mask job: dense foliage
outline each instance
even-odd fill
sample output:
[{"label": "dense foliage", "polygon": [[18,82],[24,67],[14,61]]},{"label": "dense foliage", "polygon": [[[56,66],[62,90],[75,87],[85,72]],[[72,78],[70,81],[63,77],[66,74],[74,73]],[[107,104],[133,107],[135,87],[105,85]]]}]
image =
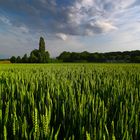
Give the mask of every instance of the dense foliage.
[{"label": "dense foliage", "polygon": [[0,131],[1,129],[0,139],[42,139],[42,140],[46,139],[50,140],[54,139],[65,140],[63,139],[82,140],[123,140],[139,140],[140,136],[140,65],[132,64],[114,65],[116,64],[67,64],[59,65],[61,64],[45,65],[27,65],[23,64],[21,65],[0,65]]},{"label": "dense foliage", "polygon": [[14,56],[13,55],[10,59],[11,63],[47,63],[49,62],[49,58],[50,56],[48,51],[45,51],[45,42],[43,37],[40,37],[39,45],[39,49],[38,50],[36,49],[31,52],[29,58],[26,53],[22,58],[19,56],[17,58]]},{"label": "dense foliage", "polygon": [[58,59],[63,61],[64,62],[119,62],[136,63],[140,63],[140,51],[136,50],[138,51],[133,51],[117,52],[101,53],[92,53],[86,52],[86,51],[81,53],[71,52],[64,52],[62,53],[57,57]]}]

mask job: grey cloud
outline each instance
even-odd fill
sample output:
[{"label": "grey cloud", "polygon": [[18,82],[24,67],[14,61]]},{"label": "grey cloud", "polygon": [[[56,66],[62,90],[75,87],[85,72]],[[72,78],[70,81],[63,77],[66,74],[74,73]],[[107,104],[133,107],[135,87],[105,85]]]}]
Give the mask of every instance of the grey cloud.
[{"label": "grey cloud", "polygon": [[[137,2],[138,4],[138,0],[103,0],[72,0],[70,5],[65,4],[65,5],[58,4],[58,0],[37,0],[39,1],[32,0],[29,2],[21,0],[22,1],[15,0],[13,3],[13,0],[1,0],[0,3],[0,8],[4,11],[8,13],[15,13],[11,16],[9,16],[9,20],[13,25],[17,27],[21,27],[25,26],[32,32],[44,32],[48,34],[53,34],[55,35],[60,33],[64,34],[73,35],[79,35],[79,36],[91,34],[98,34],[108,32],[112,30],[117,28],[115,24],[111,18],[114,13],[116,13],[121,10],[129,8],[132,5]],[[91,27],[91,25],[91,18],[93,23]]]}]

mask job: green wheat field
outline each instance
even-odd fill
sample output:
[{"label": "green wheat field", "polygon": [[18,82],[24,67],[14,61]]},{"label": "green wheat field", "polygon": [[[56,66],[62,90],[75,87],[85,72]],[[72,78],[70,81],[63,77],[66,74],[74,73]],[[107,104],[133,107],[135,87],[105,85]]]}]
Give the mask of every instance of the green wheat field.
[{"label": "green wheat field", "polygon": [[30,140],[34,139],[39,140],[113,140],[139,140],[140,136],[140,64],[1,64],[0,69],[0,139],[3,140],[25,139]]}]

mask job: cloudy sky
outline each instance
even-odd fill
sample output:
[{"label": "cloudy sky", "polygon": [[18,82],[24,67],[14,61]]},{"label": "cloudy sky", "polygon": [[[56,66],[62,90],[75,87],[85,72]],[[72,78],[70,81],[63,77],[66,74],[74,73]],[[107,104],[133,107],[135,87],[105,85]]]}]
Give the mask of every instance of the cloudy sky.
[{"label": "cloudy sky", "polygon": [[50,53],[52,57],[58,56],[62,51],[72,51],[79,52],[83,51],[96,52],[122,51],[129,50],[135,50],[140,49],[140,0],[0,0],[0,58],[9,57],[13,55],[22,55],[29,52],[34,49],[38,48],[39,37],[43,36],[46,42],[46,48]]}]

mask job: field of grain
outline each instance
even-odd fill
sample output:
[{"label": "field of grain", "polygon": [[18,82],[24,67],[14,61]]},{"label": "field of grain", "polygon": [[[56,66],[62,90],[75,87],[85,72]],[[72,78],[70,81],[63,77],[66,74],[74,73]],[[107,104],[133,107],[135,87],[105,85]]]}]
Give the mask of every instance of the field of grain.
[{"label": "field of grain", "polygon": [[5,61],[0,61],[0,64],[10,64],[11,62],[7,60],[3,60]]},{"label": "field of grain", "polygon": [[17,64],[1,65],[0,66],[0,127],[1,131],[0,135],[0,139],[19,139],[58,140],[99,140],[138,140],[140,137],[140,65],[136,64],[51,64],[33,65]]}]

